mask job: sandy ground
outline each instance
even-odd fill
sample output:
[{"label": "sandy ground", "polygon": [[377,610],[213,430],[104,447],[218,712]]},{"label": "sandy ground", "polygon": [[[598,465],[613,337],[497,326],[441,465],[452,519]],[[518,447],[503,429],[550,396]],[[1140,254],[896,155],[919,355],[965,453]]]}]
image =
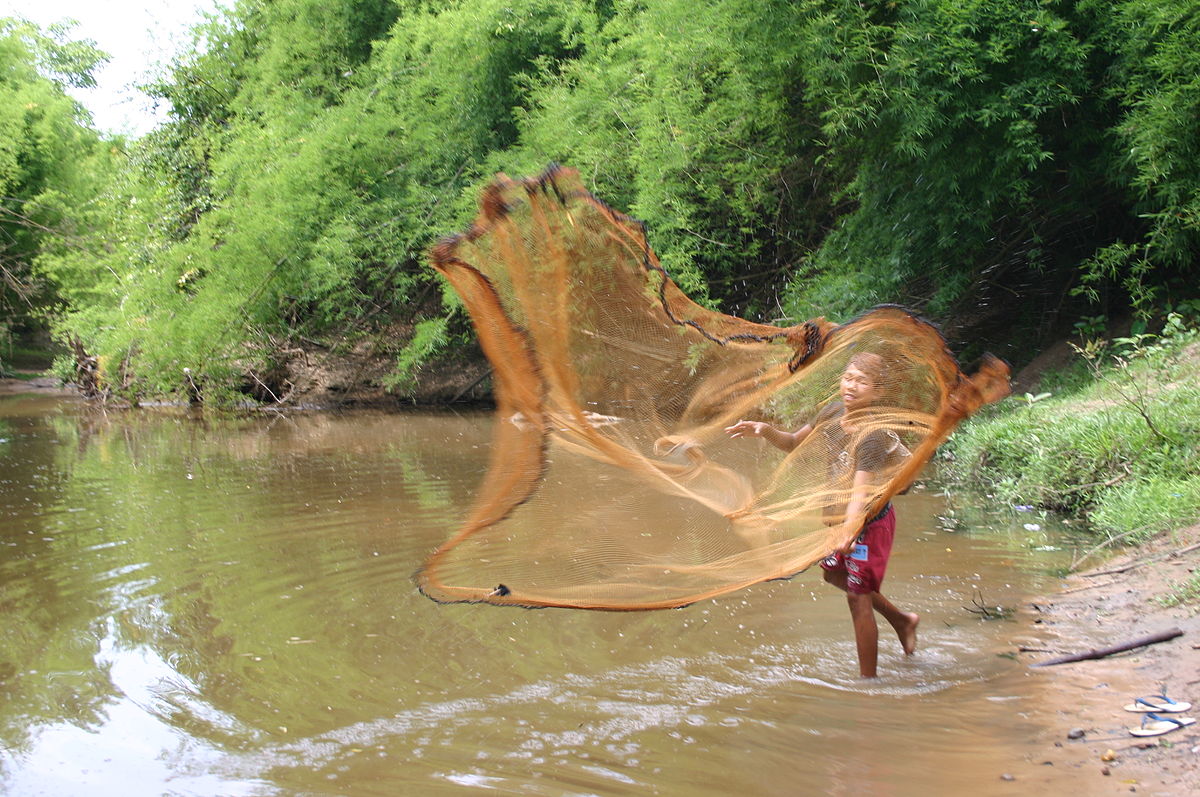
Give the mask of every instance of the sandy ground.
[{"label": "sandy ground", "polygon": [[[1037,785],[1076,795],[1138,794],[1161,795],[1200,794],[1200,603],[1194,598],[1189,605],[1166,607],[1159,601],[1200,570],[1200,546],[1200,529],[1199,524],[1126,551],[1094,568],[1063,579],[1061,591],[1034,599],[1022,609],[1013,643],[1018,659],[1031,665],[1063,655],[1104,649],[1177,628],[1184,633],[1174,639],[1103,658],[1027,669],[1025,715],[1035,729],[1027,759],[1004,776],[1020,794]],[[1128,733],[1143,717],[1123,709],[1134,697],[1159,694],[1165,690],[1172,699],[1193,703],[1193,709],[1172,716],[1197,718],[1196,724],[1157,737],[1138,738]]]}]

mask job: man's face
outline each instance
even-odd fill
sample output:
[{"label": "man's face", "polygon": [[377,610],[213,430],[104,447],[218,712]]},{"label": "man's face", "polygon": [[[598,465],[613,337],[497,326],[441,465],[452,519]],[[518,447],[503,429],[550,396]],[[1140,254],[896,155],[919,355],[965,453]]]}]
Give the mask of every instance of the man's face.
[{"label": "man's face", "polygon": [[877,398],[878,390],[871,376],[852,364],[847,366],[841,377],[839,394],[844,406],[848,410],[856,409],[870,405]]}]

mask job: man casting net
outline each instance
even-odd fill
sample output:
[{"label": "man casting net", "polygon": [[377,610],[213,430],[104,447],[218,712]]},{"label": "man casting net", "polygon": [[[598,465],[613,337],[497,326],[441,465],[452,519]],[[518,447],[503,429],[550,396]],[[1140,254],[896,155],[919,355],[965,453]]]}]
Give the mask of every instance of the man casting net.
[{"label": "man casting net", "polygon": [[[479,218],[468,232],[442,241],[432,251],[432,262],[462,297],[493,369],[497,413],[490,467],[462,529],[429,556],[419,575],[421,589],[434,600],[624,610],[676,607],[800,571],[853,540],[865,523],[911,482],[938,446],[965,416],[1008,393],[1008,366],[989,357],[971,377],[962,373],[937,329],[897,307],[879,307],[840,327],[819,318],[788,329],[753,323],[702,308],[688,299],[659,266],[639,223],[609,208],[585,191],[576,172],[555,166],[536,179],[512,180],[500,175],[483,193]],[[793,430],[811,422],[814,431],[788,450],[734,439],[725,430],[747,419]],[[837,406],[843,378],[855,359],[871,380],[870,400]],[[849,452],[871,452],[871,477],[857,479],[837,462]]]}]

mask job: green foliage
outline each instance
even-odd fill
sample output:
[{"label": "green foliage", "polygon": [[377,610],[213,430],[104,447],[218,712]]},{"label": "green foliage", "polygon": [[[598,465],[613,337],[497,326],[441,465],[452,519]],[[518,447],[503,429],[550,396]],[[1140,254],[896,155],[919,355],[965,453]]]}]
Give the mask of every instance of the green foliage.
[{"label": "green foliage", "polygon": [[445,345],[448,340],[447,329],[450,321],[442,316],[422,321],[418,324],[411,340],[398,357],[395,371],[384,380],[384,387],[390,391],[410,389],[415,385],[416,372],[424,361]]},{"label": "green foliage", "polygon": [[68,86],[92,86],[91,73],[105,58],[90,41],[70,41],[68,27],[57,26],[45,32],[20,19],[0,18],[0,221],[0,312],[26,326],[51,299],[33,274],[33,262],[48,235],[65,234],[69,221],[56,210],[54,198],[71,192],[73,205],[87,200],[76,165],[97,146],[96,136],[86,127],[86,113],[65,91]]},{"label": "green foliage", "polygon": [[[597,196],[643,220],[665,267],[688,294],[707,305],[758,320],[794,321],[820,314],[842,319],[881,301],[908,304],[939,320],[972,315],[979,329],[1052,331],[1080,318],[1088,333],[1131,308],[1143,316],[1200,299],[1188,271],[1196,259],[1200,149],[1200,31],[1188,0],[1043,2],[1039,0],[790,1],[582,0],[241,0],[196,28],[194,44],[148,87],[170,111],[169,122],[139,140],[88,147],[86,136],[35,159],[46,171],[34,193],[53,220],[51,236],[19,229],[21,259],[58,292],[55,332],[133,374],[126,388],[136,394],[181,391],[183,367],[220,393],[304,339],[332,342],[370,337],[409,374],[458,338],[424,256],[434,238],[469,224],[479,187],[496,171],[531,174],[553,160],[577,167]],[[25,64],[41,91],[89,78],[87,47],[9,36],[0,57]],[[0,137],[0,181],[14,170],[4,148],[15,133]],[[15,99],[0,114],[3,127],[23,106]],[[395,329],[420,330],[421,340],[393,339]]]},{"label": "green foliage", "polygon": [[[562,13],[563,4],[544,2],[455,4],[436,14],[417,8],[400,24],[377,3],[291,0],[277,3],[247,2],[203,31],[206,47],[182,58],[154,89],[172,106],[173,120],[131,148],[123,169],[102,192],[105,220],[94,227],[83,257],[59,250],[43,266],[69,296],[96,289],[106,296],[74,302],[57,327],[61,337],[78,337],[109,362],[131,361],[138,376],[135,392],[161,393],[184,390],[184,367],[214,395],[300,336],[383,334],[391,318],[441,312],[436,304],[424,307],[420,298],[433,279],[423,255],[436,230],[464,225],[470,208],[463,186],[482,177],[478,166],[489,152],[511,143],[516,132],[512,106],[518,102],[527,76],[567,50],[578,24]],[[428,355],[447,338],[435,336],[407,350]],[[129,248],[113,250],[114,231],[137,227],[147,233],[115,238]],[[417,329],[445,327],[444,317]]]},{"label": "green foliage", "polygon": [[799,257],[818,242],[830,218],[830,179],[807,140],[818,122],[799,103],[797,28],[803,23],[799,7],[789,2],[729,2],[698,4],[678,0],[618,4],[607,23],[583,36],[580,56],[538,76],[531,90],[529,109],[521,115],[521,143],[492,163],[517,162],[524,171],[552,159],[577,167],[598,195],[647,223],[654,246],[668,272],[693,297],[750,317],[779,316],[774,295]]},{"label": "green foliage", "polygon": [[1146,313],[1163,294],[1195,282],[1191,275],[1200,238],[1200,95],[1200,21],[1190,0],[1134,0],[1114,5],[1094,0],[1081,4],[1091,12],[1113,56],[1109,79],[1102,87],[1108,99],[1118,105],[1121,115],[1112,127],[1122,162],[1121,187],[1131,196],[1133,210],[1142,221],[1137,236],[1119,239],[1083,266],[1080,290],[1094,296],[1096,284],[1119,282],[1133,298],[1135,307]]},{"label": "green foliage", "polygon": [[1200,518],[1200,448],[1195,444],[1200,430],[1200,390],[1192,378],[1199,353],[1197,330],[1173,314],[1161,335],[1139,335],[1116,340],[1106,356],[1081,348],[1097,378],[1078,389],[1038,401],[1011,404],[1009,411],[968,424],[950,443],[954,461],[950,471],[964,483],[978,484],[1001,501],[1027,504],[1084,516],[1094,531],[1109,535],[1145,536]]},{"label": "green foliage", "polygon": [[1087,99],[1091,67],[1085,34],[1058,4],[1020,0],[926,1],[898,4],[807,3],[816,14],[804,60],[810,101],[820,110],[822,143],[831,158],[854,174],[845,193],[855,204],[813,258],[811,269],[793,282],[790,308],[799,315],[819,309],[845,315],[881,298],[925,307],[940,316],[968,297],[976,300],[996,283],[1062,266],[1040,242],[1051,239],[1073,215],[1095,212],[1089,193],[1100,179],[1094,158],[1104,151],[1089,118],[1097,109]]}]

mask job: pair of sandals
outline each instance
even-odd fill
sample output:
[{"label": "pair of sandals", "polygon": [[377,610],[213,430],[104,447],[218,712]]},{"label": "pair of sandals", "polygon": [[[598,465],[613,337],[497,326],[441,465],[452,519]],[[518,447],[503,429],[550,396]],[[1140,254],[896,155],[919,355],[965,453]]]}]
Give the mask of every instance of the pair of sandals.
[{"label": "pair of sandals", "polygon": [[1124,706],[1125,710],[1144,714],[1140,727],[1128,728],[1131,735],[1141,737],[1159,736],[1196,723],[1195,718],[1167,716],[1167,714],[1184,712],[1191,708],[1191,703],[1177,701],[1164,694],[1135,698],[1132,704]]}]

